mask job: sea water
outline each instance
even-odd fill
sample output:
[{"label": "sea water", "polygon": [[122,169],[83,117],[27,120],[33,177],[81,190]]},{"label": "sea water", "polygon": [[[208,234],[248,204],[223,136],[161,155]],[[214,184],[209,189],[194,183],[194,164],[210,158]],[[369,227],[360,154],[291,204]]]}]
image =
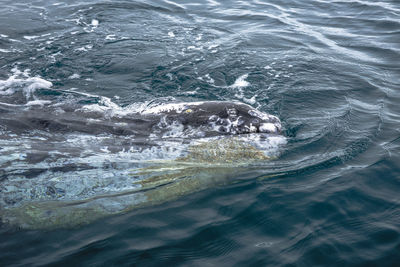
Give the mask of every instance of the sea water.
[{"label": "sea water", "polygon": [[[0,265],[75,265],[202,266],[361,265],[396,266],[400,260],[400,127],[400,82],[400,8],[396,1],[217,1],[43,1],[18,2],[3,0],[0,9],[0,215]],[[178,123],[168,124],[161,135],[135,115],[165,105],[201,101],[237,101],[248,104],[260,112],[277,116],[282,121],[282,134],[262,138],[255,133],[238,137],[248,151],[261,150],[269,160],[248,161],[242,156],[235,160],[183,161],[190,151],[209,143],[219,146],[232,136],[207,137],[196,129],[186,130]]]}]

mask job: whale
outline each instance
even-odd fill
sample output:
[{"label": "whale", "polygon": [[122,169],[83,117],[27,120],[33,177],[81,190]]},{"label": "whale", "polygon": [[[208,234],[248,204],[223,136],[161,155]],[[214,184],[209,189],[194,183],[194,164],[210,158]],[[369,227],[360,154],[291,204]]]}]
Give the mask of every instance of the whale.
[{"label": "whale", "polygon": [[8,113],[0,113],[0,125],[6,125],[8,131],[15,129],[14,133],[0,140],[0,145],[8,149],[11,159],[1,166],[9,170],[0,181],[0,223],[24,229],[50,229],[79,227],[110,216],[121,214],[137,209],[160,204],[177,199],[182,196],[217,186],[228,184],[256,169],[267,166],[268,162],[275,159],[278,147],[286,143],[279,118],[243,103],[232,101],[204,101],[200,102],[184,102],[149,105],[143,108],[122,109],[110,114],[111,109],[84,109],[80,107],[63,106],[36,108],[14,112],[11,120]]}]

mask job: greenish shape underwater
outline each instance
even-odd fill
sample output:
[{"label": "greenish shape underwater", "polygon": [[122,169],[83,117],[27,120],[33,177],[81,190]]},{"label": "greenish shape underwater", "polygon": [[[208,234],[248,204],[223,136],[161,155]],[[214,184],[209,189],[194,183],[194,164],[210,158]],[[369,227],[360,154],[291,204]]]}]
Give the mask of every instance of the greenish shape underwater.
[{"label": "greenish shape underwater", "polygon": [[244,173],[249,170],[249,165],[271,159],[253,145],[235,137],[210,140],[198,143],[190,146],[186,155],[173,160],[153,161],[149,166],[132,170],[131,177],[141,177],[133,180],[133,184],[139,185],[138,189],[131,190],[79,200],[69,201],[42,201],[26,202],[17,207],[5,208],[0,211],[3,222],[27,229],[47,229],[76,227],[87,224],[108,216],[127,212],[134,209],[157,204],[172,200],[184,195],[214,186],[232,182],[232,178]]}]

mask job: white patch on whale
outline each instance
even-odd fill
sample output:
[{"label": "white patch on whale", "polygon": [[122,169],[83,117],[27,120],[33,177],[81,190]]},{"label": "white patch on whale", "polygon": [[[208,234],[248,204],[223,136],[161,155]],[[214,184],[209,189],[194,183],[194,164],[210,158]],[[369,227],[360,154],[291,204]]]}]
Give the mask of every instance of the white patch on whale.
[{"label": "white patch on whale", "polygon": [[262,123],[259,128],[260,131],[263,132],[276,132],[277,128],[273,123]]}]

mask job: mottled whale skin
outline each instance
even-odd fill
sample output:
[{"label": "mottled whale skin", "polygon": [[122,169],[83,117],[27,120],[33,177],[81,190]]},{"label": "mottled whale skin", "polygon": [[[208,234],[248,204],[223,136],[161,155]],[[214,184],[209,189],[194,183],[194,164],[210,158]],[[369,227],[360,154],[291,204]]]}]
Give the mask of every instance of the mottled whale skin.
[{"label": "mottled whale skin", "polygon": [[206,126],[209,131],[213,131],[222,134],[239,134],[256,133],[281,134],[281,121],[275,116],[261,112],[246,104],[238,102],[222,101],[207,101],[205,102],[193,102],[169,104],[162,105],[144,110],[141,114],[145,116],[161,116],[160,125],[174,122],[178,122],[185,126],[197,127]]}]

